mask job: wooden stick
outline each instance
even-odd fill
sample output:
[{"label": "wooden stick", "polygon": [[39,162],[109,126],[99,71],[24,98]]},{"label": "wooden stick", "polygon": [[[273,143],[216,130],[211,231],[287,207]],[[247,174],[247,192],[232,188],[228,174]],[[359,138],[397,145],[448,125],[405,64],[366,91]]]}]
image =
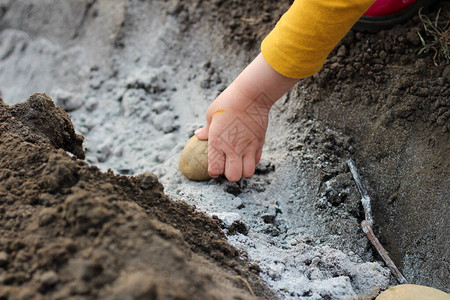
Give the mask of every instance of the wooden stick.
[{"label": "wooden stick", "polygon": [[408,283],[405,278],[390,258],[387,252],[381,244],[375,235],[372,229],[373,221],[371,207],[371,200],[368,194],[367,190],[363,184],[359,174],[356,168],[355,162],[351,159],[347,161],[349,167],[356,184],[358,190],[361,196],[361,200],[363,207],[365,215],[365,220],[361,224],[362,229],[372,244],[376,249],[399,283],[404,284]]},{"label": "wooden stick", "polygon": [[234,278],[240,279],[247,287],[249,291],[252,296],[256,297],[255,292],[254,294],[253,290],[250,285],[246,279],[238,275]]},{"label": "wooden stick", "polygon": [[355,162],[351,159],[346,162],[347,163],[349,167],[356,184],[358,190],[361,196],[361,201],[364,209],[365,215],[365,220],[369,222],[372,227],[373,223],[373,222],[371,206],[371,200],[366,189],[362,183],[360,176],[356,168]]},{"label": "wooden stick", "polygon": [[361,224],[364,233],[365,233],[372,244],[383,259],[386,264],[394,275],[399,283],[403,284],[407,284],[408,283],[404,276],[401,273],[389,256],[387,252],[381,244],[375,235],[373,231],[371,226],[368,221],[364,220]]}]

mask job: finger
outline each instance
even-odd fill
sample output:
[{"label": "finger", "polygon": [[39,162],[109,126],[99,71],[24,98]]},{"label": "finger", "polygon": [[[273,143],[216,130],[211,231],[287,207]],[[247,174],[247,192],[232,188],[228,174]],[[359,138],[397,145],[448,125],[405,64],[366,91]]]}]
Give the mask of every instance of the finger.
[{"label": "finger", "polygon": [[215,104],[214,106],[213,104],[209,106],[206,112],[206,125],[203,127],[196,130],[194,134],[201,140],[208,140],[209,130],[211,124],[213,113],[214,115]]},{"label": "finger", "polygon": [[209,126],[209,125],[198,129],[195,131],[195,135],[196,135],[198,139],[203,140],[208,140]]},{"label": "finger", "polygon": [[214,178],[218,177],[225,172],[225,154],[220,149],[215,146],[215,143],[211,142],[208,145],[208,172],[210,176]]},{"label": "finger", "polygon": [[225,174],[226,178],[230,181],[239,181],[242,176],[242,158],[234,154],[229,154],[231,155],[226,155]]},{"label": "finger", "polygon": [[206,112],[206,119],[207,125],[211,123],[212,117],[214,113],[215,109],[216,111],[216,106],[214,102],[208,107],[208,108]]},{"label": "finger", "polygon": [[260,160],[262,155],[262,146],[261,148],[257,150],[255,158],[255,165],[259,163]]},{"label": "finger", "polygon": [[255,169],[255,154],[253,153],[249,153],[244,156],[242,160],[242,164],[243,168],[242,173],[243,177],[251,177],[254,175]]}]

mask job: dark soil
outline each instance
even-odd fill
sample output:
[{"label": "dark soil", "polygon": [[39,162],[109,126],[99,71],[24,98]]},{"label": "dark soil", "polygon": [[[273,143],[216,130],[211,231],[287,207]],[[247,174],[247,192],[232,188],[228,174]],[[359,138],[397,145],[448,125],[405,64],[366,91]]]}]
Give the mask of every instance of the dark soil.
[{"label": "dark soil", "polygon": [[263,1],[250,2],[235,0],[215,0],[211,1],[195,0],[189,2],[177,1],[170,13],[176,16],[181,26],[182,30],[188,31],[192,26],[196,24],[201,17],[207,16],[208,21],[213,24],[219,22],[224,25],[224,47],[237,46],[237,51],[253,52],[258,50],[260,43],[263,38],[274,26],[293,1],[286,0],[282,1],[263,0]]},{"label": "dark soil", "polygon": [[76,134],[66,113],[54,105],[50,98],[44,94],[34,94],[25,102],[10,107],[0,100],[0,299],[66,299],[72,297],[79,299],[107,298],[118,299],[252,299],[251,293],[245,283],[246,279],[257,296],[274,297],[258,280],[256,266],[250,266],[240,258],[237,250],[228,243],[217,222],[183,202],[173,202],[164,194],[162,186],[154,175],[147,174],[131,177],[117,175],[112,172],[102,173],[97,167],[88,165],[83,159],[82,137]]},{"label": "dark soil", "polygon": [[[421,45],[417,32],[425,33],[417,16],[406,24],[375,34],[367,34],[350,31],[329,57],[324,67],[316,76],[303,80],[296,90],[291,93],[287,105],[295,108],[294,117],[288,120],[293,135],[303,132],[308,120],[312,120],[335,132],[319,142],[324,133],[312,128],[307,138],[317,143],[305,143],[304,148],[318,152],[315,162],[320,171],[322,182],[334,179],[339,182],[345,174],[351,178],[345,165],[346,158],[354,158],[370,191],[372,198],[376,232],[393,259],[410,282],[436,287],[449,292],[450,282],[449,238],[450,234],[450,125],[450,66],[444,61],[435,63],[431,52],[426,55],[418,55]],[[432,20],[441,6],[441,15],[447,22],[450,15],[449,3],[441,2],[432,7],[429,15]],[[331,203],[343,209],[355,209],[347,199],[336,199],[335,195],[325,195]],[[292,152],[306,153],[293,137]],[[353,187],[352,193],[347,196],[358,195]],[[341,189],[352,185],[347,183]]]}]

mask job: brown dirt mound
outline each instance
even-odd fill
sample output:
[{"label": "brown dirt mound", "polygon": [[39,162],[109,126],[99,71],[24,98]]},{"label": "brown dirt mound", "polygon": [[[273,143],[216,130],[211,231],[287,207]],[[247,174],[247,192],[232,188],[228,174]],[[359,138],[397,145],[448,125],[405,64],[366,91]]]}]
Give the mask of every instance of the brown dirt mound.
[{"label": "brown dirt mound", "polygon": [[[50,98],[44,94],[34,94],[26,102],[10,107],[0,101],[0,299],[63,299],[71,297],[84,298],[141,299],[248,299],[253,298],[242,277],[247,280],[258,296],[274,297],[257,279],[257,267],[248,266],[240,257],[237,250],[228,244],[217,222],[183,202],[173,202],[164,194],[162,186],[153,174],[144,174],[133,177],[119,176],[112,172],[102,173],[98,168],[83,162],[82,137],[74,133],[72,124],[66,113],[54,105]],[[72,152],[76,156],[70,156],[66,151]]]}]

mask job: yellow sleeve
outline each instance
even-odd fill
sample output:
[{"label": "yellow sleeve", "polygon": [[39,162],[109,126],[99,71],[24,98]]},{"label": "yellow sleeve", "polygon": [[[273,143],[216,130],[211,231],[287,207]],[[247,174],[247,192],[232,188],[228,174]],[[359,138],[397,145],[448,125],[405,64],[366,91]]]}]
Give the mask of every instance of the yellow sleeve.
[{"label": "yellow sleeve", "polygon": [[295,0],[291,7],[281,18],[275,27],[262,42],[261,51],[265,59],[276,71],[285,76],[293,78],[302,78],[310,76],[320,70],[329,54],[337,44],[371,5],[376,0]]}]

